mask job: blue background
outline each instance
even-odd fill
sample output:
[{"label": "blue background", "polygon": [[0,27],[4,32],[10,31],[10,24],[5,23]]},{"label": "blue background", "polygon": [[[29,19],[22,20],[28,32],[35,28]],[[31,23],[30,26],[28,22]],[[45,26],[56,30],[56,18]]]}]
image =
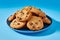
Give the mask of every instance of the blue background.
[{"label": "blue background", "polygon": [[[0,0],[0,40],[60,40],[60,0]],[[35,34],[24,34],[18,33],[10,29],[6,22],[7,18],[12,14],[16,12],[18,10],[26,6],[33,6],[37,8],[41,8],[42,10],[43,11],[52,18],[52,22],[53,20],[51,27],[47,30],[46,31]]]}]

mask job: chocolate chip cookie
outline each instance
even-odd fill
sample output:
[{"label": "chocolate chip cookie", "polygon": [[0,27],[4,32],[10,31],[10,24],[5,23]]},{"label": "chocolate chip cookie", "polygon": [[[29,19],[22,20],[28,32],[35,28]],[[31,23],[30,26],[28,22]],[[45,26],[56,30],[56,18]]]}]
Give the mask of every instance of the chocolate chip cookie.
[{"label": "chocolate chip cookie", "polygon": [[24,28],[24,26],[26,22],[21,22],[16,20],[18,19],[15,19],[10,23],[10,27],[16,29],[21,29],[23,26]]},{"label": "chocolate chip cookie", "polygon": [[32,7],[30,11],[36,14],[37,15],[39,15],[41,17],[46,17],[45,13],[40,10],[36,8]]},{"label": "chocolate chip cookie", "polygon": [[17,12],[16,17],[18,20],[19,21],[26,21],[30,19],[32,15],[31,12],[29,12],[25,10],[24,10],[20,12]]},{"label": "chocolate chip cookie", "polygon": [[44,23],[49,24],[51,24],[51,21],[46,17],[42,19]]},{"label": "chocolate chip cookie", "polygon": [[32,16],[32,17],[27,23],[27,27],[31,30],[39,30],[43,28],[44,26],[43,22],[41,18],[36,16]]},{"label": "chocolate chip cookie", "polygon": [[16,13],[12,15],[8,18],[8,21],[12,21],[15,17],[16,18],[15,14],[16,16]]}]

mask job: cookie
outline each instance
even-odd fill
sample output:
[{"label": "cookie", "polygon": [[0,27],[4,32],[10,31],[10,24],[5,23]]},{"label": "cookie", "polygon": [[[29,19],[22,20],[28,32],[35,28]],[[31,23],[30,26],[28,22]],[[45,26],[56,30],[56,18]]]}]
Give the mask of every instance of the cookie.
[{"label": "cookie", "polygon": [[39,9],[32,7],[30,11],[33,13],[34,13],[39,16],[42,17],[46,17],[45,13],[43,12]]},{"label": "cookie", "polygon": [[41,18],[36,16],[32,16],[32,17],[27,23],[27,27],[31,30],[39,30],[43,28],[44,26],[43,22]]},{"label": "cookie", "polygon": [[8,21],[12,21],[16,16],[15,17],[16,13],[12,15],[8,18]]},{"label": "cookie", "polygon": [[32,7],[30,6],[28,6],[22,9],[23,10],[30,11]]},{"label": "cookie", "polygon": [[44,19],[43,17],[43,22],[47,24],[51,24],[51,22],[46,16]]},{"label": "cookie", "polygon": [[23,26],[24,28],[24,26],[26,22],[21,22],[16,20],[18,19],[15,19],[10,23],[10,27],[16,29],[21,29]]},{"label": "cookie", "polygon": [[20,12],[17,12],[16,17],[18,20],[19,21],[26,21],[30,19],[32,15],[32,13],[25,10],[24,10]]}]

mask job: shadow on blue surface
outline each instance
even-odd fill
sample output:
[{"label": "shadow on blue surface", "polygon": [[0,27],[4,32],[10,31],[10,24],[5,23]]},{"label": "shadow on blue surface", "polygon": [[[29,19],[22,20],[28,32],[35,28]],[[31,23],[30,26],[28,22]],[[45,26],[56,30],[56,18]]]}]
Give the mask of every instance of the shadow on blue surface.
[{"label": "shadow on blue surface", "polygon": [[56,31],[60,31],[60,27],[58,26],[60,26],[60,22],[58,22],[53,19],[52,22],[53,20],[53,22],[50,28],[47,30],[40,32],[32,34],[20,33],[21,34],[29,36],[37,36],[35,37],[42,36],[47,36],[52,34],[56,32]]}]

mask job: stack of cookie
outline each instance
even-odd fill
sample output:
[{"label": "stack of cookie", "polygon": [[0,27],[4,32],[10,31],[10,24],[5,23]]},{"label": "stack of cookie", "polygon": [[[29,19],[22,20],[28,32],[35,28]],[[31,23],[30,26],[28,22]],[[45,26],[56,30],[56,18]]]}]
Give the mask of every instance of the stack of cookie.
[{"label": "stack of cookie", "polygon": [[16,29],[20,29],[25,27],[26,24],[27,27],[25,28],[28,28],[30,30],[36,30],[34,31],[38,30],[42,30],[40,29],[44,28],[44,24],[45,22],[48,26],[51,22],[46,16],[46,14],[39,9],[29,6],[28,6],[24,8],[23,9],[18,11],[14,14],[9,17],[8,20],[8,21],[12,22],[10,23],[10,27]]}]

